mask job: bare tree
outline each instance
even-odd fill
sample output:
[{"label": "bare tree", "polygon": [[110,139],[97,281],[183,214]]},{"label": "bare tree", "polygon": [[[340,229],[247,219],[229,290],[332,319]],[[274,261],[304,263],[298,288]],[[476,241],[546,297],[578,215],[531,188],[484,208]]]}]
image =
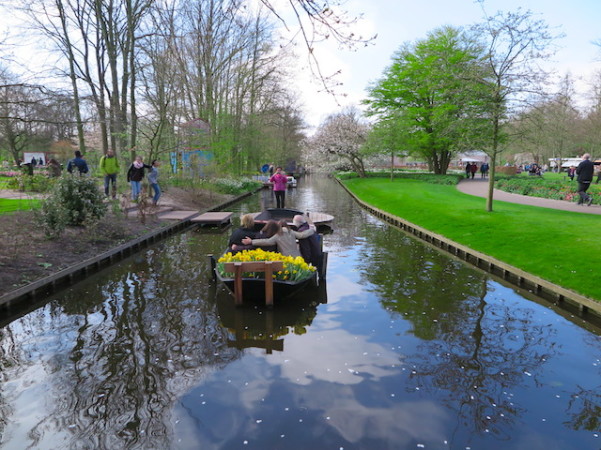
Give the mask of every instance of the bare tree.
[{"label": "bare tree", "polygon": [[493,198],[495,167],[498,154],[502,151],[502,145],[506,138],[503,128],[512,112],[522,106],[525,98],[542,92],[542,84],[548,74],[538,65],[551,55],[550,46],[556,37],[551,34],[548,26],[544,21],[535,19],[531,12],[519,9],[515,12],[504,13],[500,12],[493,16],[486,15],[484,22],[475,26],[474,31],[486,44],[487,50],[484,57],[490,71],[486,84],[494,86],[490,95],[491,108],[489,113],[490,131],[490,144],[484,149],[489,156],[491,168],[486,208],[489,212],[493,210]]}]

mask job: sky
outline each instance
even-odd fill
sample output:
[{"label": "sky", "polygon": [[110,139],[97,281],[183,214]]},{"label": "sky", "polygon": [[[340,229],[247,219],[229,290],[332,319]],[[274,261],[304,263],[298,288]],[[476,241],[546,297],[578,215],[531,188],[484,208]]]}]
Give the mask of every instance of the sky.
[{"label": "sky", "polygon": [[[393,55],[404,43],[424,39],[429,32],[443,25],[464,26],[483,21],[484,13],[481,5],[473,0],[348,0],[346,7],[355,14],[364,13],[360,28],[363,35],[379,34],[373,44],[353,52],[342,50],[331,44],[317,46],[315,51],[326,74],[342,70],[340,80],[343,84],[341,91],[347,96],[340,98],[338,102],[326,93],[320,91],[319,86],[309,82],[307,74],[297,77],[297,86],[306,114],[307,122],[313,130],[330,114],[340,111],[341,107],[357,105],[365,98],[368,85],[378,79],[391,61]],[[556,42],[560,48],[550,63],[562,76],[569,72],[574,77],[578,91],[584,93],[594,72],[601,69],[601,49],[594,45],[593,41],[601,40],[601,0],[485,0],[484,8],[489,17],[498,11],[515,12],[519,8],[532,11],[538,19],[544,20],[557,35],[561,33],[566,36]],[[587,100],[581,98],[579,105]]]},{"label": "sky", "polygon": [[[365,98],[368,85],[378,79],[389,64],[393,55],[403,44],[425,38],[429,32],[444,25],[464,26],[483,21],[484,13],[481,5],[473,0],[346,0],[345,7],[353,17],[362,13],[363,17],[354,31],[363,36],[378,35],[371,45],[352,51],[340,49],[332,42],[316,45],[315,52],[324,74],[331,74],[340,70],[337,80],[343,84],[337,89],[342,95],[335,98],[323,91],[323,86],[310,80],[312,75],[307,69],[307,58],[300,45],[298,50],[297,67],[290,67],[295,75],[293,85],[304,111],[309,135],[329,115],[347,106],[360,106],[361,100]],[[558,33],[564,33],[565,37],[557,41],[559,49],[551,64],[562,76],[569,72],[576,79],[578,91],[584,95],[593,73],[601,68],[601,49],[592,43],[597,40],[601,41],[601,0],[484,0],[484,8],[489,16],[499,11],[530,10]],[[288,0],[270,0],[281,13],[287,6]],[[13,28],[8,21],[0,20],[0,32]],[[42,64],[47,59],[38,51],[32,61]],[[0,0],[0,5],[6,6],[10,0]],[[583,95],[578,104],[585,105],[586,99]],[[291,26],[295,21],[285,16]],[[11,0],[17,4],[24,0]]]}]

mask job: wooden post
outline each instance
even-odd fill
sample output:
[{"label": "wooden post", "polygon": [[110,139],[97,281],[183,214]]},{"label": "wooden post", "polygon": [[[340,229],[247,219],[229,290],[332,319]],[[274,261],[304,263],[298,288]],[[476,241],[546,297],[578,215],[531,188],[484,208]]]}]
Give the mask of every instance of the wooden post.
[{"label": "wooden post", "polygon": [[226,272],[234,272],[234,287],[235,305],[241,305],[243,300],[243,281],[242,274],[245,272],[265,272],[265,278],[264,282],[265,286],[265,297],[266,305],[270,307],[273,306],[273,272],[276,271],[282,270],[284,265],[282,261],[252,261],[248,262],[235,262],[225,263],[224,268]]},{"label": "wooden post", "polygon": [[269,307],[273,307],[273,268],[272,261],[265,261],[265,304]]},{"label": "wooden post", "polygon": [[234,265],[235,269],[235,279],[234,283],[235,289],[234,288],[235,296],[235,305],[241,305],[243,298],[242,275],[242,263],[237,261]]}]

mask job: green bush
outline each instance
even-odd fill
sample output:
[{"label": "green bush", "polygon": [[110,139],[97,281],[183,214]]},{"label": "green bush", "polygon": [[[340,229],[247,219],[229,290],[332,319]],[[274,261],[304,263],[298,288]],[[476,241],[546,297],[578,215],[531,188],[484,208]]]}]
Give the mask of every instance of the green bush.
[{"label": "green bush", "polygon": [[[536,197],[547,198],[559,200],[576,201],[579,197],[577,193],[577,188],[578,184],[574,181],[559,179],[546,179],[543,177],[526,177],[517,176],[497,179],[495,187],[499,189],[507,192]],[[592,184],[588,191],[590,194],[601,194],[601,185]]]},{"label": "green bush", "polygon": [[11,178],[6,182],[6,188],[26,192],[35,192],[44,193],[50,191],[55,182],[55,179],[49,178],[45,175],[41,174],[35,174],[32,176],[25,174],[21,174]]},{"label": "green bush", "polygon": [[68,225],[81,226],[91,226],[98,222],[106,214],[107,206],[103,201],[103,197],[96,184],[94,179],[88,177],[72,176],[66,176],[58,179],[49,196],[43,203],[38,219],[46,234],[50,238],[58,238]]}]

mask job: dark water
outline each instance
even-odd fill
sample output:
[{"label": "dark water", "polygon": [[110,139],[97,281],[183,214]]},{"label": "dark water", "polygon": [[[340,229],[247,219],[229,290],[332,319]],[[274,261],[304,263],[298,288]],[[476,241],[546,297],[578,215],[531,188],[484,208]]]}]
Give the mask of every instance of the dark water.
[{"label": "dark water", "polygon": [[[253,304],[235,310],[231,296],[221,287],[211,283],[207,253],[221,251],[229,234],[203,234],[196,232],[176,236],[57,295],[46,305],[0,328],[0,428],[2,449],[124,448],[149,449],[595,449],[601,448],[601,343],[598,329],[572,316],[532,300],[365,214],[332,180],[318,177],[300,181],[298,189],[289,193],[287,206],[331,213],[336,217],[336,231],[323,239],[330,254],[327,285],[312,289],[270,311]],[[264,191],[232,209],[237,212],[255,211],[273,200]]]}]

